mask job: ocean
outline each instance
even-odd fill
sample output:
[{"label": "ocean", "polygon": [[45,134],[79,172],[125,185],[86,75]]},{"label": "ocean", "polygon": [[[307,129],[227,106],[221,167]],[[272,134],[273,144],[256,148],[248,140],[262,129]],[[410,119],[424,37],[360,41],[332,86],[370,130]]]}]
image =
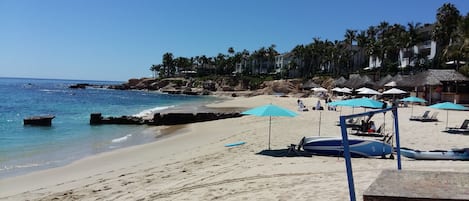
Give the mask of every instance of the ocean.
[{"label": "ocean", "polygon": [[[129,125],[99,125],[95,126],[89,125],[90,113],[100,112],[104,116],[111,116],[134,115],[139,116],[165,109],[206,104],[218,100],[214,97],[204,96],[172,95],[154,92],[113,90],[100,88],[69,89],[70,84],[85,83],[103,85],[119,84],[122,82],[66,80],[40,79],[10,78],[0,78],[0,179],[20,175],[39,170],[61,166],[90,155],[125,147],[151,142],[157,140],[157,132],[147,126]],[[23,126],[23,118],[38,115],[55,115],[51,127]]]}]

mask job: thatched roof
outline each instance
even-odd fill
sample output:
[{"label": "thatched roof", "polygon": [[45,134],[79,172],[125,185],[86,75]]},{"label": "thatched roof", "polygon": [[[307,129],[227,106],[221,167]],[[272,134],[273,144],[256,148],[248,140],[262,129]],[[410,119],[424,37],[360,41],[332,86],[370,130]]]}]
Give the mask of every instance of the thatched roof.
[{"label": "thatched roof", "polygon": [[337,79],[334,81],[334,85],[340,87],[344,87],[344,85],[347,80],[342,76],[341,77]]},{"label": "thatched roof", "polygon": [[442,82],[466,81],[469,81],[469,78],[466,77],[453,69],[429,69],[429,70],[421,72],[413,76],[408,77],[403,79],[403,86],[409,86],[416,87],[414,86],[436,85],[442,85]]},{"label": "thatched roof", "polygon": [[353,88],[368,87],[374,86],[375,84],[372,80],[372,79],[365,75],[361,76],[357,74],[351,74],[349,80],[346,81],[345,84],[348,87]]},{"label": "thatched roof", "polygon": [[392,76],[388,74],[389,75],[387,75],[379,80],[376,84],[378,87],[382,87],[387,83],[392,82],[390,81],[394,81]]},{"label": "thatched roof", "polygon": [[403,75],[397,74],[392,79],[392,81],[396,82],[397,86],[411,87],[415,87],[414,86],[415,81],[413,80],[411,76],[407,75]]},{"label": "thatched roof", "polygon": [[302,85],[302,89],[307,90],[317,87],[319,87],[321,86],[315,83],[311,80],[308,80],[307,82]]},{"label": "thatched roof", "polygon": [[429,74],[429,75],[439,80],[440,81],[469,81],[469,78],[466,77],[460,73],[453,69],[431,69],[426,72]]}]

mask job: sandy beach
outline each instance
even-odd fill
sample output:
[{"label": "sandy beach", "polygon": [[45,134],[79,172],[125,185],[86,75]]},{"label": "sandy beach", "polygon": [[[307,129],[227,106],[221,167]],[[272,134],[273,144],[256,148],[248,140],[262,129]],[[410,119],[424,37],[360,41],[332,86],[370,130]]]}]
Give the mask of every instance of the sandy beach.
[{"label": "sandy beach", "polygon": [[[156,142],[108,152],[80,160],[66,166],[32,173],[27,175],[0,180],[0,200],[239,200],[349,200],[348,187],[344,159],[339,157],[315,156],[273,156],[265,153],[286,153],[287,145],[298,143],[303,136],[341,136],[340,127],[336,126],[340,114],[351,114],[353,109],[344,107],[334,111],[316,111],[298,112],[298,117],[272,117],[272,125],[271,152],[267,152],[269,118],[250,116],[169,127],[148,127],[156,132],[168,134]],[[446,125],[446,111],[415,105],[413,109],[413,115],[421,115],[426,110],[439,113],[439,122],[417,122],[408,120],[411,115],[412,107],[398,108],[401,146],[421,150],[447,149],[468,147],[467,143],[469,136],[449,134],[442,132]],[[397,169],[397,161],[388,159],[354,158],[352,161],[357,199],[362,200],[362,194],[381,172],[386,169]],[[262,95],[253,97],[238,97],[219,103],[206,106],[213,108],[234,108],[239,107],[250,108],[270,103],[297,111],[296,98]],[[419,170],[469,172],[469,163],[465,161],[417,161],[402,157],[402,166],[403,170]],[[449,126],[459,127],[464,120],[469,118],[469,111],[449,111]],[[392,114],[379,114],[372,118],[378,125],[386,121],[386,132],[392,132]],[[317,98],[301,98],[309,109],[315,105]],[[223,145],[243,140],[246,144],[228,148]],[[360,108],[354,108],[355,113],[365,111]],[[321,113],[321,122],[319,134],[319,118]]]}]

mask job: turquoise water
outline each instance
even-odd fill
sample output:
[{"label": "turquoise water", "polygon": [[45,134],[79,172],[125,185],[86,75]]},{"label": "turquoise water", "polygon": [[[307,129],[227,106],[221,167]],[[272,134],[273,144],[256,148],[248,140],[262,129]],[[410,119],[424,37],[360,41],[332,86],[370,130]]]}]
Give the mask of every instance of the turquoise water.
[{"label": "turquoise water", "polygon": [[[155,141],[155,132],[149,132],[148,126],[118,125],[109,125],[89,126],[90,113],[99,112],[106,116],[140,115],[150,112],[183,105],[196,105],[216,100],[212,97],[173,95],[141,91],[124,91],[95,88],[79,89],[68,89],[70,85],[78,83],[87,83],[104,85],[119,84],[119,82],[87,81],[36,79],[0,78],[0,178],[9,177],[43,169],[60,166],[81,158],[91,155],[114,149]],[[51,127],[23,126],[23,118],[30,116],[45,115],[56,115]]]}]

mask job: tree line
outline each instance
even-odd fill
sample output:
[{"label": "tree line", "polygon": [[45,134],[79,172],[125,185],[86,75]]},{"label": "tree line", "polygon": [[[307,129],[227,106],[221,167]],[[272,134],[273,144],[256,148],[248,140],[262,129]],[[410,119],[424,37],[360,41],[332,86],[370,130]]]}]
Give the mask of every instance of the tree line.
[{"label": "tree line", "polygon": [[[445,3],[437,11],[435,24],[425,24],[410,22],[406,25],[392,24],[384,21],[365,30],[346,29],[343,40],[328,41],[315,37],[310,44],[296,46],[290,51],[291,61],[281,71],[277,76],[288,77],[309,78],[319,74],[329,75],[335,77],[347,75],[354,72],[358,72],[367,66],[368,58],[372,57],[381,59],[381,67],[376,70],[383,73],[396,74],[399,70],[399,50],[410,50],[416,45],[426,41],[430,38],[436,42],[436,56],[431,60],[422,54],[415,54],[411,50],[409,57],[415,66],[404,69],[410,71],[432,68],[445,68],[445,61],[455,61],[458,66],[460,61],[468,61],[469,55],[469,12],[464,17],[452,3]],[[220,52],[217,56],[211,57],[204,55],[192,57],[175,57],[172,53],[168,52],[163,55],[162,64],[154,64],[149,69],[155,73],[159,72],[160,77],[175,77],[176,67],[181,71],[195,70],[199,76],[212,75],[218,75],[222,76],[231,75],[235,70],[237,64],[244,67],[242,75],[253,75],[274,73],[275,65],[275,56],[279,55],[274,44],[268,47],[262,47],[252,52],[245,49],[241,51],[236,52],[233,47],[229,47],[226,54]],[[467,64],[459,69],[463,74],[469,75],[469,67]],[[431,34],[421,31],[425,28],[431,28]],[[360,61],[356,58],[365,58]],[[265,68],[265,72],[260,70]]]}]

